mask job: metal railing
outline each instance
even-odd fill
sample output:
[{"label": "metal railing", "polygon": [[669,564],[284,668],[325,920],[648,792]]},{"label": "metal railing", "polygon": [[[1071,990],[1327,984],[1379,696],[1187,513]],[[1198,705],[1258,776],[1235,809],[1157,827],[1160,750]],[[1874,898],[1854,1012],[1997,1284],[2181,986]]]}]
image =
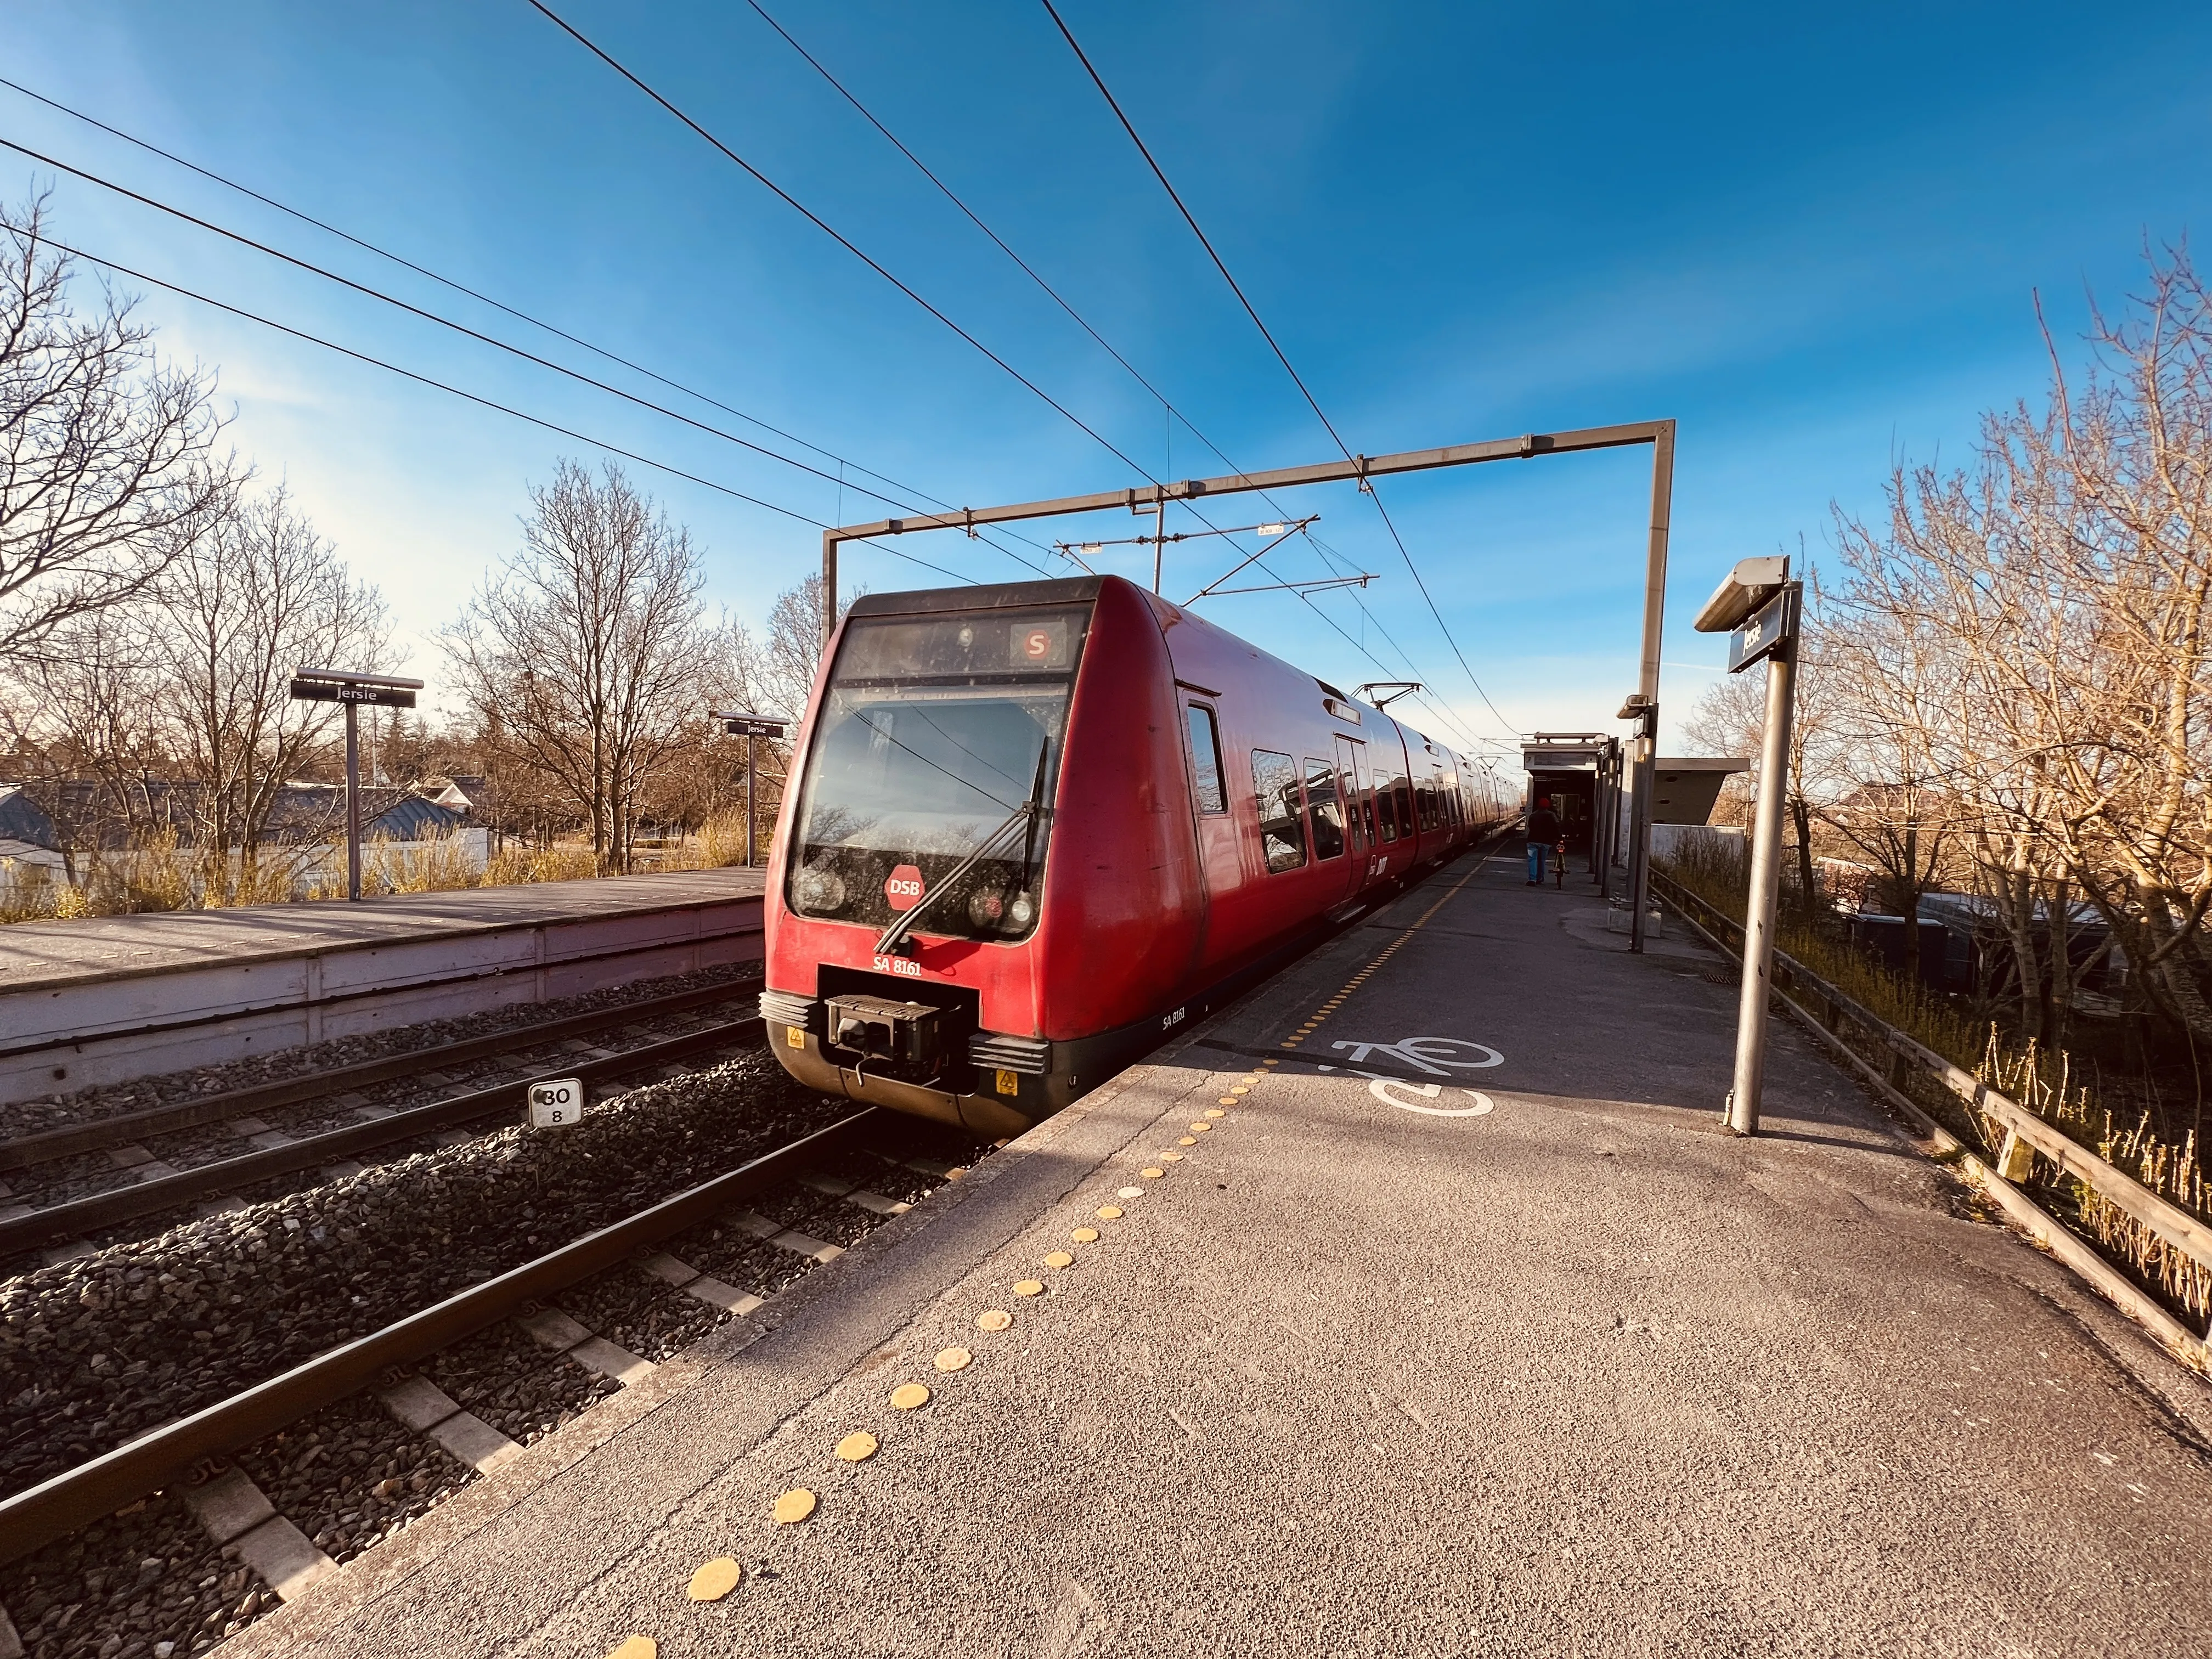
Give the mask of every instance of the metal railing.
[{"label": "metal railing", "polygon": [[[2203,1368],[2212,1362],[2205,1335],[2193,1331],[2084,1239],[2038,1206],[2021,1188],[2038,1154],[2191,1261],[2212,1269],[2212,1225],[2165,1200],[2052,1124],[1896,1028],[1784,952],[1776,951],[1771,982],[1776,997],[1829,1049],[1844,1059],[1937,1146],[1939,1156],[1955,1163],[2037,1240],[2189,1361]],[[1739,961],[1742,924],[1662,872],[1653,870],[1652,890],[1721,953]],[[1996,1152],[1994,1164],[1986,1162],[1911,1098],[1906,1087],[1916,1076],[1929,1079],[1960,1101]]]}]

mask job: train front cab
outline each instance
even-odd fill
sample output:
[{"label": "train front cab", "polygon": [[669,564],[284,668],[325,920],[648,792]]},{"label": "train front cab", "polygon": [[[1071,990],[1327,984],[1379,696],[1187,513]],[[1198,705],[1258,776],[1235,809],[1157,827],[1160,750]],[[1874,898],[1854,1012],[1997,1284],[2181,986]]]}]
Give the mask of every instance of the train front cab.
[{"label": "train front cab", "polygon": [[[1190,839],[1188,784],[1179,753],[1156,739],[1175,722],[1172,670],[1146,595],[1115,578],[863,597],[843,624],[817,685],[769,872],[766,1018],[777,1058],[807,1085],[1000,1135],[1014,1133],[1061,1107],[1157,1037],[1162,994],[1188,974],[1201,945],[1205,906]],[[910,933],[893,938],[894,924],[919,908]]]},{"label": "train front cab", "polygon": [[[769,875],[767,1021],[777,1057],[807,1085],[996,1134],[1018,1133],[1230,999],[1326,929],[1465,843],[1474,830],[1462,758],[1200,618],[1111,577],[862,598],[841,631],[815,695]],[[924,914],[904,939],[889,930],[915,906]]]}]

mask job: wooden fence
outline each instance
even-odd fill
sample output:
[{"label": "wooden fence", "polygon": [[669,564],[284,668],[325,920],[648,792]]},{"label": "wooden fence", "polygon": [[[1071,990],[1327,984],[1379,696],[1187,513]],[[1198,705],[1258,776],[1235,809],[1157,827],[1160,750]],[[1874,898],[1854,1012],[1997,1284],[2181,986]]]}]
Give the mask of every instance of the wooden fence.
[{"label": "wooden fence", "polygon": [[[2208,1342],[2085,1240],[2045,1212],[2022,1188],[2038,1154],[2189,1260],[2212,1270],[2212,1224],[2170,1203],[2044,1119],[1886,1022],[1778,950],[1770,978],[1775,996],[1824,1045],[1864,1078],[1930,1142],[1942,1159],[1957,1166],[2027,1233],[2195,1367],[2212,1370]],[[1655,891],[1717,951],[1739,963],[1743,925],[1656,868],[1650,875]],[[1906,1087],[1917,1074],[1935,1082],[1962,1103],[1996,1154],[1985,1161],[1911,1098]]]}]

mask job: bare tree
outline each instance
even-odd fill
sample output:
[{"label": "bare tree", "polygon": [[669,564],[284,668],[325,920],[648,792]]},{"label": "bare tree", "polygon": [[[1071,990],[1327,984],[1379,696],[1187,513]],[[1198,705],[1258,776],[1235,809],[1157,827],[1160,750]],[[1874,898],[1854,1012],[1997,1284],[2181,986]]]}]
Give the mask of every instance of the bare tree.
[{"label": "bare tree", "polygon": [[1882,720],[1954,797],[2010,939],[2022,996],[2046,1038],[2063,1034],[2074,970],[2066,936],[2073,907],[2086,900],[2119,942],[2141,996],[2195,1037],[2212,1036],[2212,304],[2183,252],[2152,261],[2150,290],[2122,319],[2095,321],[2099,367],[2076,388],[2055,366],[2051,400],[2040,415],[2023,406],[1987,418],[1980,453],[1968,470],[1901,471],[1892,480],[1889,521],[1877,529],[1842,522],[1846,610],[1856,635],[1914,641],[1884,666],[1893,682]]},{"label": "bare tree", "polygon": [[235,463],[214,453],[221,426],[212,404],[213,375],[161,365],[151,347],[151,330],[132,319],[130,305],[105,292],[96,310],[82,313],[70,303],[71,263],[43,240],[44,197],[36,197],[0,222],[0,659],[30,654],[68,621],[140,593],[222,510],[238,483]]},{"label": "bare tree", "polygon": [[155,827],[155,784],[171,770],[160,719],[163,705],[142,608],[125,603],[82,613],[58,624],[40,650],[0,661],[0,729],[13,751],[14,781],[21,783],[58,829],[66,878],[82,885],[92,874],[82,861],[86,854],[145,836]]},{"label": "bare tree", "polygon": [[629,868],[639,808],[651,775],[702,720],[712,652],[702,619],[702,564],[687,531],[674,526],[610,463],[597,479],[579,462],[562,460],[550,487],[532,489],[522,545],[442,635],[459,687],[487,730],[495,726],[516,756],[541,774],[590,822],[593,848],[602,868]]},{"label": "bare tree", "polygon": [[302,665],[374,671],[386,664],[391,626],[376,589],[353,579],[336,552],[280,489],[257,501],[240,503],[185,550],[148,590],[147,638],[162,684],[170,748],[184,780],[198,845],[216,857],[208,879],[229,886],[228,854],[240,854],[241,878],[250,873],[285,782],[296,775],[327,738],[340,714],[330,705],[294,702],[289,696],[289,678]]}]

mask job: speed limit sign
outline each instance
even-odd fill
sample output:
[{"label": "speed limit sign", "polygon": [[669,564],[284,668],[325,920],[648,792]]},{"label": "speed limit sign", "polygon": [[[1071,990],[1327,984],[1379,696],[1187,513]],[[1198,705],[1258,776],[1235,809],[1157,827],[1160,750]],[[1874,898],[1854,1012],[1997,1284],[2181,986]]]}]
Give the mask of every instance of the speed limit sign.
[{"label": "speed limit sign", "polygon": [[566,1078],[538,1081],[529,1085],[527,1092],[531,1125],[540,1127],[568,1127],[580,1121],[586,1100],[580,1079]]}]

